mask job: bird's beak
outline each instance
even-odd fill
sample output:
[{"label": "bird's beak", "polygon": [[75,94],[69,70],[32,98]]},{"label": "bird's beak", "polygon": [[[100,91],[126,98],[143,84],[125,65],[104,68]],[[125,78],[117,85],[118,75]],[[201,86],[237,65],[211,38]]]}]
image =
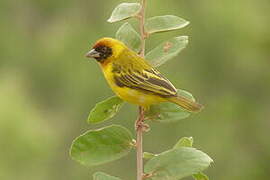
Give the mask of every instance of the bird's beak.
[{"label": "bird's beak", "polygon": [[96,58],[100,57],[100,53],[98,52],[94,49],[93,49],[89,51],[85,56],[89,58]]}]

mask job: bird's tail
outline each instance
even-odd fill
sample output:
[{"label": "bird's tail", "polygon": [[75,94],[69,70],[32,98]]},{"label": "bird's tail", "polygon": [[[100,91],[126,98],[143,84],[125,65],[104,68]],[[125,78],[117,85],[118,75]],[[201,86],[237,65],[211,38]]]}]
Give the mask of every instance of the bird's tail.
[{"label": "bird's tail", "polygon": [[195,102],[185,97],[181,96],[176,96],[178,97],[174,97],[168,98],[169,101],[174,103],[178,105],[186,110],[190,112],[199,112],[203,107],[202,105]]}]

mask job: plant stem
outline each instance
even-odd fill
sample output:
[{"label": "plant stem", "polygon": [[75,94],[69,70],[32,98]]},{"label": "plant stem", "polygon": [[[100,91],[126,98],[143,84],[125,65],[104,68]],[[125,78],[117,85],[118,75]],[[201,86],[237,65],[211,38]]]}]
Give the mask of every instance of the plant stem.
[{"label": "plant stem", "polygon": [[[143,180],[144,173],[143,170],[143,139],[144,123],[143,125],[144,117],[144,108],[140,106],[139,107],[139,116],[135,124],[136,131],[137,137],[136,143],[137,147],[137,180]],[[141,0],[141,8],[138,18],[139,16],[139,21],[141,40],[141,47],[140,56],[143,57],[144,57],[145,53],[145,42],[146,36],[145,27],[145,14],[146,0]]]},{"label": "plant stem", "polygon": [[143,107],[139,106],[139,116],[137,121],[136,122],[136,130],[137,138],[136,142],[137,150],[137,180],[142,180],[143,178],[144,173],[143,172],[143,130],[144,112]]},{"label": "plant stem", "polygon": [[141,40],[141,49],[140,56],[144,57],[145,53],[145,40],[147,35],[145,31],[145,12],[146,4],[146,0],[141,0],[141,9],[139,15],[140,30]]}]

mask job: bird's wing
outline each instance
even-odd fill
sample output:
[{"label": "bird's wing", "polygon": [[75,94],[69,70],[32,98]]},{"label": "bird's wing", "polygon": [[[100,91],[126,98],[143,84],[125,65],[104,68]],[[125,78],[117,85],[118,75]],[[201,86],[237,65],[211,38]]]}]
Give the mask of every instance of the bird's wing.
[{"label": "bird's wing", "polygon": [[177,91],[170,81],[164,77],[156,70],[150,67],[145,66],[145,64],[141,66],[128,64],[122,65],[124,64],[116,64],[114,68],[114,79],[116,84],[121,87],[128,87],[133,89],[137,89],[146,92],[151,93],[164,97],[169,97],[176,96]]}]

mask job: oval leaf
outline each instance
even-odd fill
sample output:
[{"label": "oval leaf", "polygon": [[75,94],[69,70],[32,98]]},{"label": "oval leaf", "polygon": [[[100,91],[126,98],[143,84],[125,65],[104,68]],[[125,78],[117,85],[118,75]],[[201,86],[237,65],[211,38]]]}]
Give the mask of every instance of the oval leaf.
[{"label": "oval leaf", "polygon": [[132,140],[131,133],[125,128],[121,126],[116,125],[112,125],[101,129],[88,131],[74,140],[71,147],[70,154],[73,159],[79,162],[84,165],[91,166],[103,164],[111,161],[116,160],[128,154],[132,147]]},{"label": "oval leaf", "polygon": [[107,21],[111,23],[127,19],[135,16],[139,13],[141,6],[139,3],[122,3],[118,5],[113,11],[110,18]]},{"label": "oval leaf", "polygon": [[201,151],[194,149],[196,148],[180,147],[182,148],[173,149],[162,153],[158,155],[158,156],[151,159],[147,162],[144,169],[146,174],[149,174],[151,177],[148,179],[155,180],[165,180],[180,179],[184,177],[190,176],[199,172],[207,168],[213,160],[206,154]]},{"label": "oval leaf", "polygon": [[200,173],[194,174],[193,177],[195,180],[209,180],[208,176],[201,172]]},{"label": "oval leaf", "polygon": [[97,103],[95,107],[93,108],[89,114],[88,119],[88,123],[99,123],[107,120],[113,117],[119,110],[122,106],[124,101],[118,97],[117,96],[113,96],[101,102]]},{"label": "oval leaf", "polygon": [[[193,145],[193,138],[191,137],[184,137],[182,138],[177,142],[173,148],[176,149],[174,148],[188,147],[192,147]],[[209,179],[204,173],[200,172],[196,174],[194,174],[192,175],[195,180],[209,180]]]},{"label": "oval leaf", "polygon": [[114,177],[107,174],[103,172],[96,172],[95,174],[94,172],[93,179],[94,180],[122,180],[120,178]]},{"label": "oval leaf", "polygon": [[[164,102],[166,103],[162,103],[150,106],[149,110],[145,112],[145,116],[147,120],[151,120],[159,122],[173,122],[189,117],[191,113],[185,110],[179,106],[175,104],[168,102]],[[178,89],[178,94],[179,94],[195,101],[195,100],[192,95],[188,92],[183,90]]]},{"label": "oval leaf", "polygon": [[132,26],[127,22],[128,23],[124,23],[118,30],[116,34],[116,38],[121,41],[127,46],[131,49],[136,52],[139,52],[140,48],[141,40],[140,41],[140,36]]},{"label": "oval leaf", "polygon": [[176,56],[187,46],[188,42],[188,36],[178,36],[180,37],[175,37],[169,40],[162,43],[148,53],[147,52],[146,59],[155,67],[157,67],[163,64],[170,59],[171,59]]},{"label": "oval leaf", "polygon": [[173,148],[188,147],[192,147],[193,143],[193,138],[191,137],[184,137],[182,138],[175,144]]},{"label": "oval leaf", "polygon": [[150,34],[159,32],[163,32],[175,30],[182,28],[188,25],[189,23],[189,22],[179,17],[172,15],[166,15],[162,16],[157,16],[150,18],[146,20],[145,27],[146,31]]}]

